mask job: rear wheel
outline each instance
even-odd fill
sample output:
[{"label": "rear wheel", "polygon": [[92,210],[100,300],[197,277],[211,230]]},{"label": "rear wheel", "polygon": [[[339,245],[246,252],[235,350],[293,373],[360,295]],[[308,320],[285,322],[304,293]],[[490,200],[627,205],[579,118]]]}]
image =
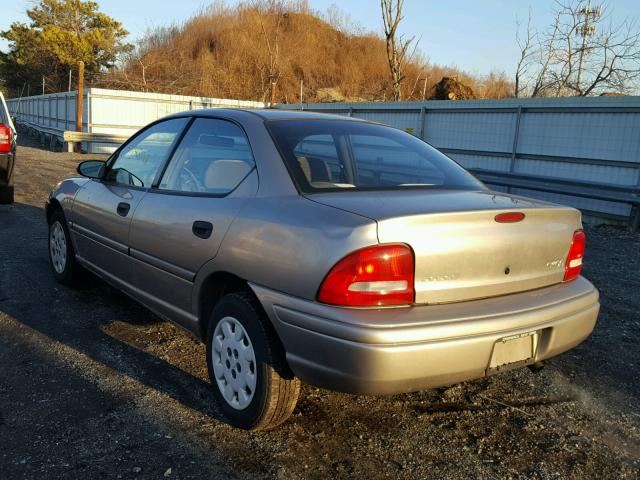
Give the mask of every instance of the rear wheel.
[{"label": "rear wheel", "polygon": [[300,381],[289,372],[285,361],[284,352],[271,326],[254,299],[250,295],[243,293],[232,293],[224,296],[215,307],[210,320],[207,337],[207,357],[208,369],[215,397],[224,414],[233,426],[251,430],[262,430],[272,428],[284,422],[294,410],[300,391]]},{"label": "rear wheel", "polygon": [[57,210],[52,213],[49,225],[48,246],[50,265],[55,279],[60,283],[68,285],[73,283],[80,277],[81,269],[75,258],[75,252],[69,234],[63,212],[61,210]]}]

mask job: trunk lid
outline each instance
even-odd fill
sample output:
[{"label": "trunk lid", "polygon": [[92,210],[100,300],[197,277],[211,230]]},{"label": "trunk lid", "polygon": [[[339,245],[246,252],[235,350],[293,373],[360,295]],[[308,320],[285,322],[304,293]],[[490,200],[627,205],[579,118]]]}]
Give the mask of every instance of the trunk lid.
[{"label": "trunk lid", "polygon": [[[454,302],[502,295],[535,289],[559,283],[563,280],[566,259],[574,232],[581,227],[580,212],[572,208],[496,192],[482,191],[440,190],[427,191],[408,190],[383,192],[336,192],[308,195],[311,200],[373,219],[378,223],[378,238],[381,243],[407,243],[415,252],[415,279],[416,303],[431,304]],[[500,223],[495,220],[496,215],[505,212],[521,212],[526,215],[520,222]]]}]

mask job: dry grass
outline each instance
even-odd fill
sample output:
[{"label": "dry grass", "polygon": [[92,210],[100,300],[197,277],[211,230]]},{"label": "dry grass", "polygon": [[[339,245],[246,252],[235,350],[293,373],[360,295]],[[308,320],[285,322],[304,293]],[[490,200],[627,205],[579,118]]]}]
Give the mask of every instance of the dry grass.
[{"label": "dry grass", "polygon": [[[324,16],[312,11],[305,1],[259,0],[230,7],[220,2],[205,8],[183,24],[154,30],[145,36],[134,53],[128,57],[121,68],[111,71],[98,80],[98,86],[168,93],[266,101],[270,99],[272,82],[276,82],[276,101],[280,103],[295,103],[299,101],[300,83],[304,83],[304,101],[322,100],[321,89],[332,89],[334,100],[383,100],[391,98],[391,85],[384,41],[378,34],[363,31],[334,9]],[[405,70],[406,74],[402,88],[402,98],[406,100],[423,99],[424,79],[428,77],[428,97],[432,86],[444,76],[453,76],[473,89],[478,97],[499,98],[510,96],[513,89],[505,74],[492,74],[485,79],[475,78],[457,69],[430,65],[418,55],[413,55]]]}]

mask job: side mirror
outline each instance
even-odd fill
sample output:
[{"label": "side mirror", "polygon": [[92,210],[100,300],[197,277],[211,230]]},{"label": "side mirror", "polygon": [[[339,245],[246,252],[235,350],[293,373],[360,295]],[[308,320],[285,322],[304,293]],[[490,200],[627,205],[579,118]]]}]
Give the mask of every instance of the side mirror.
[{"label": "side mirror", "polygon": [[80,163],[77,167],[77,172],[81,175],[88,178],[95,179],[100,179],[103,177],[105,170],[105,162],[98,160],[88,160]]}]

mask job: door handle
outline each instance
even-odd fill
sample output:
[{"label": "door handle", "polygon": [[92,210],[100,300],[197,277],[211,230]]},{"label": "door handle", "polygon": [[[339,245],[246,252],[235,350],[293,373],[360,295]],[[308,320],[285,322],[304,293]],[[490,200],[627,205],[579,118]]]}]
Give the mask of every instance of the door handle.
[{"label": "door handle", "polygon": [[203,221],[195,221],[192,227],[192,231],[194,235],[200,238],[206,239],[210,237],[212,233],[213,229],[213,225],[209,222]]},{"label": "door handle", "polygon": [[125,217],[128,215],[130,208],[130,204],[125,202],[122,202],[118,204],[117,209],[117,213],[121,216]]}]

